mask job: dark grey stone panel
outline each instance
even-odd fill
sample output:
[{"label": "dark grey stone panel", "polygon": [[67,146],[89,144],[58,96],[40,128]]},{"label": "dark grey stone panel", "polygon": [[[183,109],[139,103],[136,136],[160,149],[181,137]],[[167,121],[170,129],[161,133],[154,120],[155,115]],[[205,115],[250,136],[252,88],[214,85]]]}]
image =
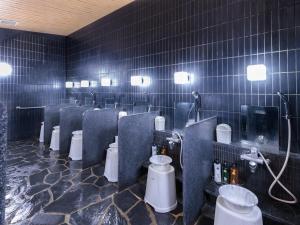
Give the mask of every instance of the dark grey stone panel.
[{"label": "dark grey stone panel", "polygon": [[72,132],[76,130],[82,130],[83,113],[87,110],[91,108],[89,107],[81,106],[83,107],[75,106],[70,106],[72,107],[68,107],[62,108],[60,110],[60,134],[59,153],[62,155],[66,155],[69,153],[72,135]]},{"label": "dark grey stone panel", "polygon": [[1,102],[0,105],[0,224],[4,224],[5,214],[4,215],[5,207],[5,196],[6,166],[5,160],[7,145],[7,117],[6,108]]},{"label": "dark grey stone panel", "polygon": [[60,109],[65,107],[72,106],[71,104],[62,104],[58,105],[50,105],[45,107],[44,114],[44,143],[48,145],[50,144],[53,127],[59,125],[60,119]]},{"label": "dark grey stone panel", "polygon": [[145,113],[132,115],[124,117],[119,120],[119,128],[118,132],[119,140],[119,186],[120,190],[124,189],[130,185],[134,184],[139,176],[142,165],[151,155],[151,147],[153,142],[154,124],[154,119],[159,113],[153,112],[151,113]]},{"label": "dark grey stone panel", "polygon": [[114,142],[114,138],[118,132],[118,112],[113,109],[105,109],[101,110],[89,110],[84,113],[83,122],[83,169],[97,164],[105,160],[105,152],[108,147],[110,143]]},{"label": "dark grey stone panel", "polygon": [[44,115],[44,143],[49,145],[50,144],[53,127],[59,125],[59,112],[60,106],[58,105],[54,105],[50,106],[46,106],[45,108]]},{"label": "dark grey stone panel", "polygon": [[211,117],[213,118],[206,119],[188,127],[184,130],[183,153],[183,203],[184,221],[186,225],[194,224],[199,217],[202,208],[204,203],[204,192],[205,186],[210,178],[213,158],[213,143],[215,136],[215,130],[217,123],[217,117]]}]

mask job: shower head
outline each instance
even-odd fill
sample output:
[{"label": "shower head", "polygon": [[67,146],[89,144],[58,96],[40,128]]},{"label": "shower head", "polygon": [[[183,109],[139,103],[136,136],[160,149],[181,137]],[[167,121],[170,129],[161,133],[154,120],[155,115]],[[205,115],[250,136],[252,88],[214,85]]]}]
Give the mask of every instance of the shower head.
[{"label": "shower head", "polygon": [[192,91],[192,94],[195,99],[198,99],[200,96],[200,94],[196,91]]},{"label": "shower head", "polygon": [[288,104],[288,99],[283,93],[279,92],[277,92],[277,94],[282,100],[285,104]]},{"label": "shower head", "polygon": [[289,119],[290,115],[289,114],[289,104],[287,96],[280,92],[277,92],[277,94],[283,102],[285,106],[285,113],[286,113],[285,115],[286,119]]}]

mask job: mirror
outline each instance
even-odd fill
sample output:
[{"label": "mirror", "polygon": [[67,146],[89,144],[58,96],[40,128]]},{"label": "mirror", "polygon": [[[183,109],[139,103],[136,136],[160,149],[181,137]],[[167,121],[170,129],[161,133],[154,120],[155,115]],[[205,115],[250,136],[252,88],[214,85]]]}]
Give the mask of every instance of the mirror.
[{"label": "mirror", "polygon": [[174,125],[174,129],[179,130],[183,130],[189,122],[194,122],[193,115],[194,117],[193,108],[193,103],[185,102],[177,102],[179,103],[175,103],[174,112],[174,119],[173,121]]},{"label": "mirror", "polygon": [[241,107],[241,139],[242,139],[241,143],[245,145],[250,145],[257,144],[262,150],[274,152],[279,152],[279,113],[277,107],[265,107],[242,105]]}]

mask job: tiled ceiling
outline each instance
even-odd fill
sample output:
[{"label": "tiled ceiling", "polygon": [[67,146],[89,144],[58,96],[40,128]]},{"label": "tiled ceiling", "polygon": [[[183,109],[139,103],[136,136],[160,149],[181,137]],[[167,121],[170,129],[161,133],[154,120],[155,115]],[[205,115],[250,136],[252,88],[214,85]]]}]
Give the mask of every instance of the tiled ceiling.
[{"label": "tiled ceiling", "polygon": [[17,21],[16,25],[10,25],[0,22],[0,28],[6,28],[53,34],[64,35],[68,35],[91,23],[134,1],[132,0],[0,0],[0,20]]}]

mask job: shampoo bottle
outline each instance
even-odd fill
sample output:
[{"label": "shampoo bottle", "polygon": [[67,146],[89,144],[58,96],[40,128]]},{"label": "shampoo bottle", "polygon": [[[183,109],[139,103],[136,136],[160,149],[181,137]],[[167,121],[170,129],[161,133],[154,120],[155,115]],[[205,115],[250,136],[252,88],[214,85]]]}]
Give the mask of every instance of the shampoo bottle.
[{"label": "shampoo bottle", "polygon": [[220,184],[222,182],[221,175],[221,162],[220,164],[219,160],[215,160],[214,163],[214,181],[218,184]]}]

